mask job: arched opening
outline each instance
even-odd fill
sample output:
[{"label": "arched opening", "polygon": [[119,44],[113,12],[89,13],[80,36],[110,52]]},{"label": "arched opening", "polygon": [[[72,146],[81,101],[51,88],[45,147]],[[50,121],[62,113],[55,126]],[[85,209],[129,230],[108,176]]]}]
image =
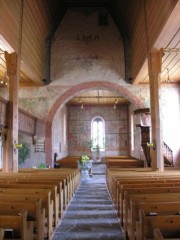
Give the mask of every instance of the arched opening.
[{"label": "arched opening", "polygon": [[99,116],[96,116],[96,117],[92,119],[91,126],[91,134],[92,146],[91,151],[96,151],[97,156],[98,158],[100,157],[100,153],[101,151],[105,151],[105,122],[103,118]]},{"label": "arched opening", "polygon": [[52,162],[53,157],[52,148],[52,123],[55,115],[57,111],[60,107],[65,105],[72,97],[76,96],[79,92],[92,89],[107,89],[115,92],[122,96],[126,97],[135,107],[142,108],[144,107],[144,101],[143,103],[134,95],[126,88],[117,84],[108,82],[98,81],[93,81],[95,82],[90,82],[79,84],[69,89],[63,94],[59,97],[52,107],[47,117],[46,122],[46,149],[45,147],[46,155],[46,161],[49,166]]}]

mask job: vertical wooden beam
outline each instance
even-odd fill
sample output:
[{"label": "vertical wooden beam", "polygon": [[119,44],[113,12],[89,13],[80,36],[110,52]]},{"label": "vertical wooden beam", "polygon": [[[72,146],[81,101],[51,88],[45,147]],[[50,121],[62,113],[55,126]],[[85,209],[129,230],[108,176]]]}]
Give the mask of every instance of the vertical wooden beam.
[{"label": "vertical wooden beam", "polygon": [[151,148],[151,160],[152,170],[155,170],[164,171],[163,147],[162,132],[162,118],[160,108],[160,94],[161,78],[160,76],[161,72],[162,56],[163,52],[161,51],[154,50],[149,53],[148,58],[148,69],[149,73],[150,91],[151,116],[151,137],[153,144],[154,142],[154,146],[155,147]]},{"label": "vertical wooden beam", "polygon": [[4,148],[3,165],[3,171],[6,172],[18,172],[18,151],[15,146],[16,143],[18,143],[18,90],[19,86],[20,66],[20,59],[18,55],[15,52],[11,54],[5,52],[5,56],[7,68],[7,74],[9,78],[9,96],[8,117],[8,127],[6,143]]}]

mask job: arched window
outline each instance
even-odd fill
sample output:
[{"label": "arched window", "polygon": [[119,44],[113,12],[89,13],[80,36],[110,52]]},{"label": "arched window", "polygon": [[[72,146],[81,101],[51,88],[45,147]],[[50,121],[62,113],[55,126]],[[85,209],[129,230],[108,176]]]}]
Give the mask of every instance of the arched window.
[{"label": "arched window", "polygon": [[94,147],[94,151],[98,145],[98,148],[99,146],[100,151],[104,151],[105,149],[105,125],[104,120],[100,117],[96,117],[92,120],[91,131],[91,137],[93,144],[92,149],[92,151]]}]

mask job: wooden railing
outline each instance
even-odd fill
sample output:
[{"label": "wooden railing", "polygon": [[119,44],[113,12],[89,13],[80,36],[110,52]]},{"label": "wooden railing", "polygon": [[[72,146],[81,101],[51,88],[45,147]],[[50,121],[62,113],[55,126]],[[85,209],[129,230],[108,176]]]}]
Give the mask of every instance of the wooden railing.
[{"label": "wooden railing", "polygon": [[[34,136],[36,131],[36,124],[37,118],[25,111],[19,108],[18,111],[19,115],[18,124],[18,129],[19,133],[28,134],[26,135]],[[8,101],[0,97],[0,128],[7,128],[8,123],[7,119],[8,105]]]},{"label": "wooden railing", "polygon": [[174,166],[173,159],[173,152],[165,142],[163,142],[163,148],[164,160],[164,164],[167,166]]}]

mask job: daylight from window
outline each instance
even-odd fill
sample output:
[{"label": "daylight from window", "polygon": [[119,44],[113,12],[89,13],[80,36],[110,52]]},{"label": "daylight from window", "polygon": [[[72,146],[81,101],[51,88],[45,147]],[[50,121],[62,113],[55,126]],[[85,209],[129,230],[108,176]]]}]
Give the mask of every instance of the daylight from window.
[{"label": "daylight from window", "polygon": [[92,124],[92,136],[93,144],[93,148],[96,148],[98,145],[100,149],[100,151],[104,150],[105,146],[104,147],[105,143],[105,128],[103,119],[99,118],[101,117],[97,117],[93,119]]}]

